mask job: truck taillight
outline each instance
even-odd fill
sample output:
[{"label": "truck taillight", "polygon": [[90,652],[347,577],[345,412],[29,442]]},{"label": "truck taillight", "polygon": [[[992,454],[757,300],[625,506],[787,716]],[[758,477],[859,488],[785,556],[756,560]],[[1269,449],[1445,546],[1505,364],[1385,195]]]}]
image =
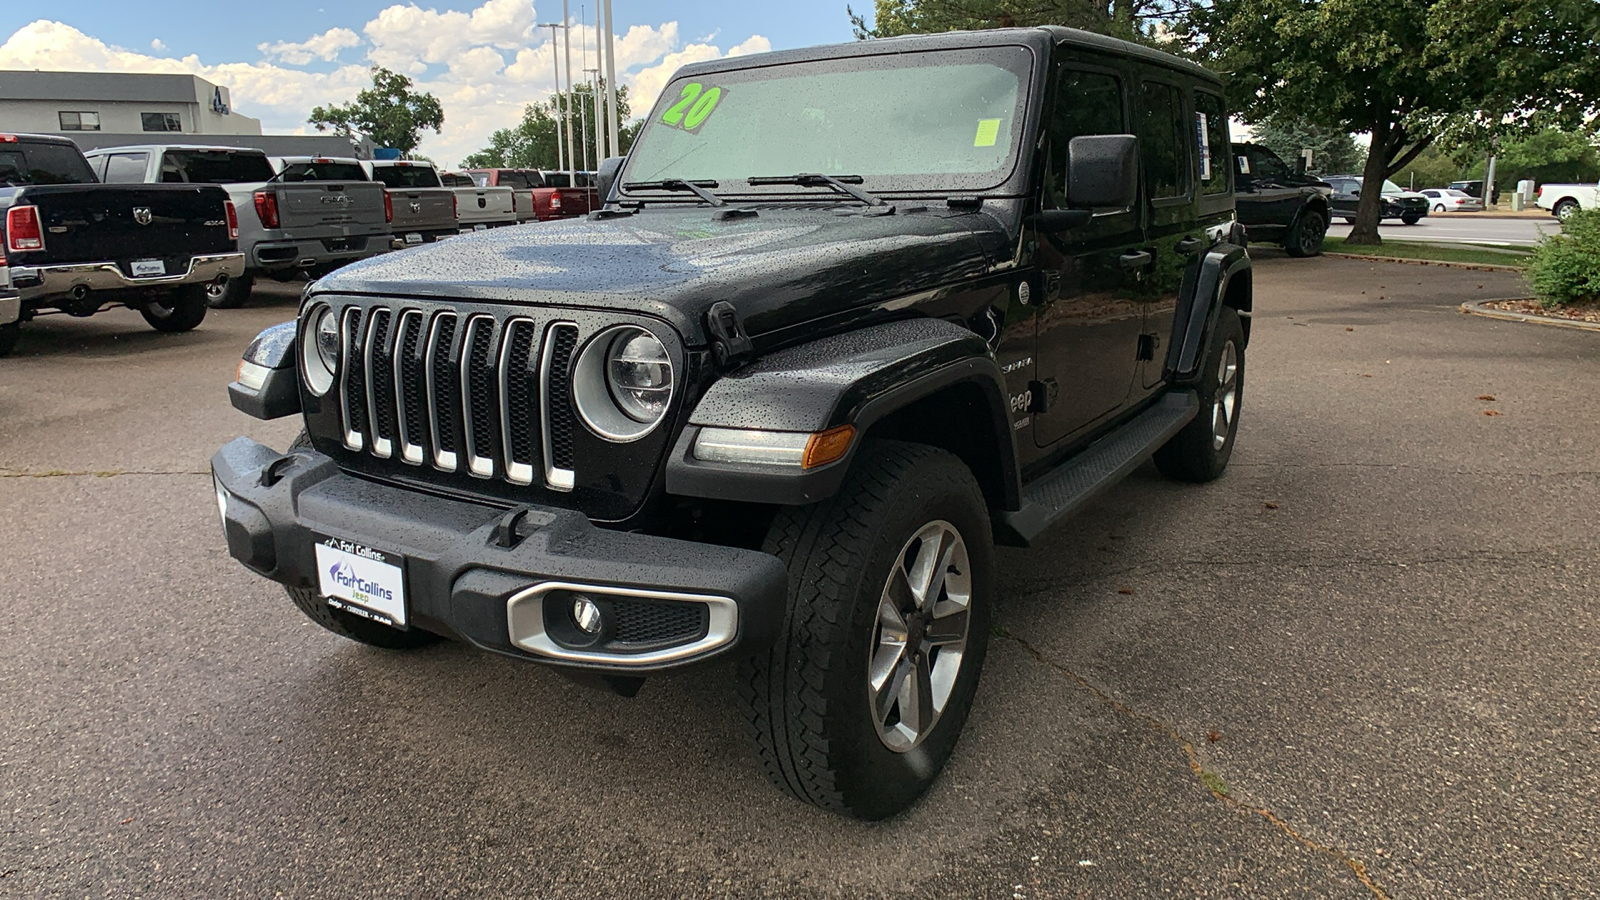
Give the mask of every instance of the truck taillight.
[{"label": "truck taillight", "polygon": [[389,192],[385,189],[384,196],[384,208],[385,218],[387,223],[392,223],[394,216],[392,198]]},{"label": "truck taillight", "polygon": [[254,195],[254,202],[258,217],[265,228],[276,229],[280,227],[280,222],[277,197],[275,192],[269,191],[256,191]]},{"label": "truck taillight", "polygon": [[8,210],[6,218],[6,244],[11,253],[44,250],[43,231],[36,207],[32,206],[16,206]]},{"label": "truck taillight", "polygon": [[452,203],[453,217],[459,219],[459,203],[458,198],[452,193]]},{"label": "truck taillight", "polygon": [[237,211],[235,204],[230,200],[226,200],[225,204],[227,225],[230,239],[237,241],[239,235],[239,228]]},{"label": "truck taillight", "polygon": [[554,210],[562,207],[561,195],[559,191],[553,191],[550,198],[550,208]]}]

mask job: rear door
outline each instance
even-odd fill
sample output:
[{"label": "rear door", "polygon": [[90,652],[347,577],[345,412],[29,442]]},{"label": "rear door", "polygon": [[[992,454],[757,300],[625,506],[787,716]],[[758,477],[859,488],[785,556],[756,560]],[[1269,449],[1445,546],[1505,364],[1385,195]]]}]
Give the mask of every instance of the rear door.
[{"label": "rear door", "polygon": [[[1188,92],[1179,82],[1154,73],[1141,82],[1137,102],[1137,131],[1140,143],[1146,217],[1145,251],[1152,257],[1140,273],[1136,293],[1143,302],[1147,329],[1139,351],[1141,361],[1160,361],[1164,357],[1186,269],[1209,244],[1199,211],[1200,144],[1197,140],[1197,121]],[[1145,366],[1140,388],[1151,388],[1160,381],[1162,373],[1160,365]],[[1206,173],[1216,177],[1217,167],[1207,166]]]},{"label": "rear door", "polygon": [[[1082,436],[1125,404],[1136,373],[1138,343],[1144,320],[1142,305],[1132,291],[1139,275],[1144,243],[1140,211],[1137,207],[1124,210],[1098,210],[1088,224],[1065,234],[1038,234],[1035,258],[1040,270],[1038,301],[1036,305],[1037,391],[1045,395],[1033,397],[1035,442],[1042,448]],[[1064,208],[1068,146],[1072,137],[1129,133],[1128,77],[1111,65],[1071,64],[1060,72],[1047,132],[1050,149],[1044,205]]]}]

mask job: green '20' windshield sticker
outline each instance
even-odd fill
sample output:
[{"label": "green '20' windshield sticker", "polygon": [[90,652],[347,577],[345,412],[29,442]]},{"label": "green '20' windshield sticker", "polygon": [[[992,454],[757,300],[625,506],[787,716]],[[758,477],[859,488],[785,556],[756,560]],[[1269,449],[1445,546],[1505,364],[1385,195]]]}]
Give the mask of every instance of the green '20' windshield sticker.
[{"label": "green '20' windshield sticker", "polygon": [[698,82],[689,82],[682,87],[679,99],[663,113],[661,120],[663,124],[693,133],[697,132],[706,121],[726,94],[725,90],[720,87],[707,88]]}]

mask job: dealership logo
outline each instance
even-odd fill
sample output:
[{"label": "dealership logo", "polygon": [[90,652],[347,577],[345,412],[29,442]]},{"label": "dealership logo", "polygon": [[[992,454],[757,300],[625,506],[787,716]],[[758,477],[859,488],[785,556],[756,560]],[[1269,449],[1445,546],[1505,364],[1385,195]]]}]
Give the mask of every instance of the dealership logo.
[{"label": "dealership logo", "polygon": [[357,574],[354,567],[348,562],[341,561],[329,568],[330,578],[337,584],[353,592],[358,600],[370,598],[393,601],[393,593],[380,585],[362,578]]},{"label": "dealership logo", "polygon": [[136,222],[141,225],[149,225],[153,220],[153,215],[151,209],[147,207],[134,207],[132,211],[133,217]]}]

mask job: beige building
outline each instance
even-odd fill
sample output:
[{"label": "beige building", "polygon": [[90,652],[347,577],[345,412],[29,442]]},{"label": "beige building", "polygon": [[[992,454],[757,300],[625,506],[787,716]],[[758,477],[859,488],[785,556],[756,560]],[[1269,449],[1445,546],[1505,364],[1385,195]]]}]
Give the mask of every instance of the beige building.
[{"label": "beige building", "polygon": [[23,71],[0,70],[0,131],[60,134],[71,137],[95,134],[162,134],[160,141],[177,140],[176,135],[261,135],[261,121],[232,111],[229,89],[192,75]]}]

